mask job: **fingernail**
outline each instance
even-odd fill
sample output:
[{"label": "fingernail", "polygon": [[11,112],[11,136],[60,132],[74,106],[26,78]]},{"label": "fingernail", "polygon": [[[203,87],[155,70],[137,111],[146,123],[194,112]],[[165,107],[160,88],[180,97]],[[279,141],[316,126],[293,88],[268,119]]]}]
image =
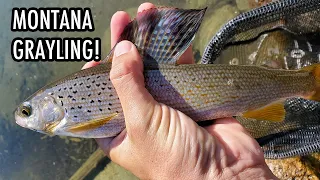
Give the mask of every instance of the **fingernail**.
[{"label": "fingernail", "polygon": [[123,41],[119,43],[118,43],[115,49],[115,53],[114,51],[115,57],[117,57],[124,54],[129,52],[130,50],[131,52],[132,47],[132,43],[128,41]]}]

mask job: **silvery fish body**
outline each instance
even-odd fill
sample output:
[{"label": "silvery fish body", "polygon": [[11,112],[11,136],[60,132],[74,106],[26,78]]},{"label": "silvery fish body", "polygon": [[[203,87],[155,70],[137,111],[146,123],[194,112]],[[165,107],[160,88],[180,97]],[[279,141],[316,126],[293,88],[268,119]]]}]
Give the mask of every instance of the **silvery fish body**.
[{"label": "silvery fish body", "polygon": [[[146,87],[156,100],[181,111],[196,121],[202,121],[233,116],[240,116],[249,111],[258,109],[289,97],[306,97],[313,94],[318,86],[317,74],[320,66],[294,71],[270,69],[254,66],[212,65],[198,64],[176,65],[176,61],[190,44],[202,20],[205,10],[183,10],[168,8],[162,9],[153,9],[142,13],[131,23],[126,28],[118,41],[126,39],[136,44],[144,60],[144,72]],[[44,133],[90,138],[112,137],[120,133],[125,127],[123,112],[116,92],[109,78],[109,74],[111,67],[111,62],[105,62],[97,66],[77,72],[44,87],[29,98],[18,107],[15,113],[16,122],[21,126]]]},{"label": "silvery fish body", "polygon": [[[157,101],[163,103],[181,111],[197,121],[201,121],[238,115],[250,109],[255,109],[271,103],[283,98],[309,95],[314,89],[315,79],[312,74],[308,72],[279,70],[272,70],[264,68],[252,66],[208,65],[195,64],[197,65],[160,65],[155,69],[144,69],[146,87]],[[50,85],[39,92],[27,102],[33,107],[34,114],[43,114],[42,118],[38,117],[33,119],[38,119],[44,122],[42,129],[46,129],[47,123],[53,121],[57,116],[51,118],[50,114],[46,109],[52,106],[56,106],[57,111],[61,118],[59,122],[52,131],[54,134],[72,136],[89,137],[87,138],[110,137],[115,136],[125,128],[124,118],[120,102],[116,92],[109,78],[109,74],[111,67],[111,62],[81,71],[69,76],[62,80]],[[118,114],[106,123],[98,128],[74,133],[67,130],[74,125],[95,119],[99,119],[107,117],[111,117],[114,113]],[[50,103],[41,100],[48,99]],[[23,127],[27,124],[20,123]],[[47,104],[55,104],[50,106]]]}]

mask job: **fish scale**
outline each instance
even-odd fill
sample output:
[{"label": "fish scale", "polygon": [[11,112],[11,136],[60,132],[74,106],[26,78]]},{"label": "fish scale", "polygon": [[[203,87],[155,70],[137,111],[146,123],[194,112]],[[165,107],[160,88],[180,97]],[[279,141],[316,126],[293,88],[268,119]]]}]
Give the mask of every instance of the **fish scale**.
[{"label": "fish scale", "polygon": [[[101,118],[105,117],[105,116],[114,112],[119,114],[115,119],[110,121],[107,126],[103,127],[103,129],[112,127],[118,134],[119,129],[123,129],[124,124],[118,125],[120,121],[124,122],[123,118],[121,105],[118,97],[110,81],[109,76],[106,71],[110,70],[110,63],[106,66],[96,66],[94,71],[82,71],[67,77],[65,79],[52,84],[44,91],[44,94],[49,94],[53,96],[65,110],[66,118],[68,122],[65,126],[67,127],[76,123],[83,122],[94,119]],[[87,134],[97,134],[96,129],[91,131],[87,132]],[[64,132],[64,129],[59,130]],[[116,118],[122,118],[120,120]]]},{"label": "fish scale", "polygon": [[[205,120],[221,118],[220,111],[221,107],[226,106],[222,113],[228,117],[233,116],[245,111],[248,107],[255,108],[268,104],[283,97],[293,96],[298,94],[302,96],[314,90],[314,77],[308,72],[303,73],[296,71],[291,71],[292,76],[283,74],[289,71],[271,70],[259,67],[249,66],[209,65],[180,65],[176,66],[168,65],[159,65],[159,70],[145,70],[146,83],[146,87],[156,100],[179,110],[185,113],[196,120]],[[271,91],[276,92],[276,95],[269,92]],[[283,88],[283,92],[278,90]],[[258,101],[253,101],[255,99]]]},{"label": "fish scale", "polygon": [[[270,69],[254,66],[244,66],[209,64],[196,64],[176,65],[178,57],[189,47],[204,15],[205,9],[199,10],[186,10],[167,8],[153,9],[140,13],[137,18],[126,27],[119,40],[129,40],[136,45],[142,58],[144,66],[145,87],[155,99],[159,102],[181,111],[196,121],[202,121],[225,117],[240,116],[247,112],[245,117],[252,117],[252,113],[248,116],[248,112],[261,108],[290,97],[304,97],[311,94],[320,86],[318,82],[320,68],[318,65],[295,71]],[[16,122],[22,126],[41,132],[62,135],[90,138],[113,137],[120,133],[125,127],[124,117],[119,99],[109,77],[109,73],[111,69],[111,58],[113,54],[114,48],[106,59],[100,65],[77,72],[44,87],[29,98],[19,106],[15,112]],[[154,42],[160,42],[155,44],[150,43],[151,38],[155,38]],[[283,116],[272,116],[276,121]],[[259,113],[270,115],[272,113]]]},{"label": "fish scale", "polygon": [[[145,67],[144,72],[146,87],[153,97],[158,101],[183,112],[192,118],[196,121],[201,121],[237,115],[251,108],[257,108],[285,97],[303,95],[314,90],[314,78],[311,73],[298,71],[276,70],[272,70],[260,67],[250,66],[208,65],[159,65],[158,68],[151,68]],[[43,94],[49,94],[53,96],[65,110],[65,118],[69,121],[54,133],[63,133],[73,137],[76,134],[68,133],[67,128],[76,123],[89,121],[93,119],[101,118],[109,116],[114,113],[119,114],[100,128],[86,131],[76,135],[86,137],[111,137],[116,135],[125,128],[124,118],[120,102],[116,92],[109,78],[109,74],[111,67],[111,63],[105,63],[89,69],[83,70],[67,77],[64,80],[56,82],[47,87]],[[96,83],[105,84],[98,87]],[[277,92],[274,94],[269,92],[271,91]],[[282,88],[284,91],[277,91]],[[72,101],[73,97],[77,101]],[[80,99],[85,97],[85,101]],[[103,91],[101,87],[105,87]],[[72,98],[68,97],[70,94]]]}]

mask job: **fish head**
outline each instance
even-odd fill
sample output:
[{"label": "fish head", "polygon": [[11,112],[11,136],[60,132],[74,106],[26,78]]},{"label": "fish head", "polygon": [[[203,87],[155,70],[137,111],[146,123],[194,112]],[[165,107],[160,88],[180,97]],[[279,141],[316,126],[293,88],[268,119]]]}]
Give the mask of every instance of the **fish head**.
[{"label": "fish head", "polygon": [[18,106],[18,107],[15,111],[15,119],[17,124],[21,126],[41,133],[48,134],[53,134],[54,129],[61,121],[65,117],[65,112],[63,108],[59,105],[54,97],[48,94],[41,93],[29,98]]}]

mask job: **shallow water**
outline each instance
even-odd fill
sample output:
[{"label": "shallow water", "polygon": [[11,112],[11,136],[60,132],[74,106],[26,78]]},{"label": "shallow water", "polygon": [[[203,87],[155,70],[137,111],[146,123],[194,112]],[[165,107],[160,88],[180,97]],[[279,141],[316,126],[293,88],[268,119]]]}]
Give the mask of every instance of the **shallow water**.
[{"label": "shallow water", "polygon": [[[14,37],[30,37],[34,38],[43,37],[100,37],[102,40],[102,49],[103,57],[107,54],[110,49],[110,34],[109,25],[111,17],[117,10],[124,10],[128,12],[132,15],[136,12],[138,6],[145,1],[139,0],[98,0],[94,1],[76,0],[24,0],[18,0],[8,1],[0,0],[1,4],[0,9],[1,24],[0,35],[0,149],[0,179],[68,179],[96,149],[97,145],[93,140],[61,137],[50,137],[22,128],[15,124],[13,116],[13,112],[17,105],[35,91],[49,82],[66,75],[79,70],[85,62],[16,62],[11,59],[11,42]],[[93,15],[95,28],[95,32],[67,32],[10,32],[11,14],[12,7],[90,7]],[[228,0],[224,1],[208,0],[182,0],[176,1],[168,0],[158,1],[152,1],[155,5],[180,7],[189,8],[202,8],[209,5],[208,11],[206,16],[211,17],[210,21],[206,18],[195,41],[194,49],[196,57],[199,58],[206,44],[211,37],[223,23],[235,16],[242,10],[246,10],[249,6],[248,1],[244,0],[241,2]],[[114,178],[117,179],[121,177],[115,175]]]}]

